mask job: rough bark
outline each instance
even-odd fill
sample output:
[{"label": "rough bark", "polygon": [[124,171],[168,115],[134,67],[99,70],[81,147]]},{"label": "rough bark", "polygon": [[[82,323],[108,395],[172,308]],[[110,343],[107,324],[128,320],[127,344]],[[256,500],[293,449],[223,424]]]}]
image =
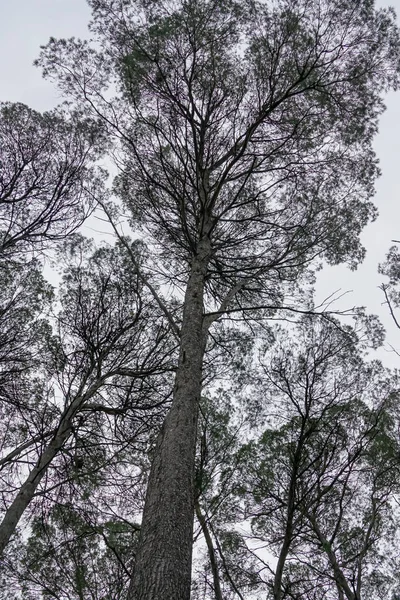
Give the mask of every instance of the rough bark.
[{"label": "rough bark", "polygon": [[155,451],[148,484],[139,544],[134,572],[128,596],[129,600],[189,600],[190,596],[194,506],[194,472],[198,409],[201,390],[202,366],[206,340],[206,333],[203,327],[204,308],[203,303],[204,284],[210,252],[209,241],[206,236],[199,244],[197,254],[193,259],[185,295],[181,334],[180,358],[175,380],[173,402],[162,428]]},{"label": "rough bark", "polygon": [[7,510],[3,520],[0,525],[0,556],[2,555],[24,512],[34,497],[37,489],[48,467],[61,449],[71,432],[72,420],[83,403],[93,395],[100,385],[98,381],[90,387],[84,395],[77,395],[63,414],[58,427],[48,445],[42,453],[11,504]]}]

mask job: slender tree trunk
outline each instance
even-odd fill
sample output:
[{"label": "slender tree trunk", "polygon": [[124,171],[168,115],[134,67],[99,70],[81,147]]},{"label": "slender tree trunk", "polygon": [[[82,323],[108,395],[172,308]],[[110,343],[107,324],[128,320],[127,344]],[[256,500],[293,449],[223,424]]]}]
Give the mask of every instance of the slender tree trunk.
[{"label": "slender tree trunk", "polygon": [[290,487],[287,512],[287,517],[284,537],[279,556],[275,573],[273,588],[274,600],[281,600],[283,595],[282,586],[283,573],[288,554],[292,543],[293,531],[294,507],[294,502],[295,486],[294,477],[293,475]]},{"label": "slender tree trunk", "polygon": [[345,600],[345,597],[342,589],[335,581],[338,594],[338,600]]},{"label": "slender tree trunk", "polygon": [[284,538],[281,548],[275,573],[273,588],[274,600],[281,600],[283,596],[282,583],[284,569],[293,538],[293,528],[295,513],[295,501],[297,480],[299,468],[304,442],[304,434],[305,424],[303,420],[301,433],[294,456],[288,498],[288,502],[286,514],[286,522]]},{"label": "slender tree trunk", "polygon": [[45,474],[48,467],[63,445],[68,438],[71,432],[72,419],[83,403],[93,395],[100,385],[100,382],[95,382],[84,395],[78,395],[64,412],[60,420],[60,423],[48,445],[41,455],[17,494],[14,500],[7,510],[3,520],[0,525],[0,556],[3,554],[4,550],[15,530],[24,512],[32,500],[35,494],[39,484]]},{"label": "slender tree trunk", "polygon": [[217,561],[214,548],[212,539],[208,528],[206,519],[202,513],[198,500],[195,505],[196,514],[200,524],[207,546],[213,577],[215,600],[223,600],[223,598],[220,584],[220,580]]},{"label": "slender tree trunk", "polygon": [[4,550],[15,530],[24,512],[30,503],[34,496],[37,488],[46,471],[47,467],[52,461],[62,446],[70,432],[63,432],[52,439],[49,445],[43,453],[21,487],[14,500],[8,509],[0,526],[0,557]]},{"label": "slender tree trunk", "polygon": [[162,428],[155,451],[149,479],[135,567],[128,596],[129,600],[189,600],[190,596],[194,509],[194,474],[198,408],[201,390],[202,368],[206,339],[206,333],[203,327],[203,304],[204,284],[210,253],[210,245],[207,237],[199,242],[197,255],[193,259],[185,296],[181,334],[180,356],[175,381],[173,402]]},{"label": "slender tree trunk", "polygon": [[245,600],[244,597],[240,591],[230,573],[230,571],[227,563],[220,543],[217,536],[214,532],[210,522],[210,528],[212,533],[213,533],[217,549],[222,563],[224,568],[225,574],[231,585],[233,590],[240,600]]},{"label": "slender tree trunk", "polygon": [[325,537],[320,529],[315,517],[311,515],[307,516],[320,542],[328,557],[333,573],[337,587],[342,590],[348,600],[357,600],[356,594],[352,591],[344,574],[336,558],[336,555],[330,543]]}]

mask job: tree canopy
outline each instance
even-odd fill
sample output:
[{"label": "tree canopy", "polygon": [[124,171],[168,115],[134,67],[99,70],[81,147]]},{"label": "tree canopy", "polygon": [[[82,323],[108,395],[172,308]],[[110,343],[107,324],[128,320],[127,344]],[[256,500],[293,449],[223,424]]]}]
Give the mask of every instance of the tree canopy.
[{"label": "tree canopy", "polygon": [[[60,110],[41,115],[22,105],[1,106],[0,275],[4,281],[4,317],[0,312],[0,409],[5,416],[0,464],[3,519],[0,529],[4,589],[9,598],[176,600],[268,597],[272,600],[353,600],[387,598],[399,589],[396,543],[398,536],[398,376],[366,357],[367,346],[380,344],[383,332],[375,319],[360,312],[353,328],[343,323],[328,306],[316,307],[312,291],[316,271],[325,263],[356,267],[365,255],[359,233],[377,214],[372,198],[379,169],[372,146],[385,91],[398,88],[400,37],[392,9],[376,9],[372,0],[165,0],[90,0],[92,40],[49,40],[37,61],[45,76],[55,81],[67,101]],[[75,231],[93,209],[110,221],[116,240],[96,245]],[[43,278],[42,253],[50,251],[63,277],[56,292]],[[109,187],[99,158],[111,159],[118,173]],[[121,218],[130,226],[130,238],[120,232]],[[386,270],[395,279],[393,251]]]}]

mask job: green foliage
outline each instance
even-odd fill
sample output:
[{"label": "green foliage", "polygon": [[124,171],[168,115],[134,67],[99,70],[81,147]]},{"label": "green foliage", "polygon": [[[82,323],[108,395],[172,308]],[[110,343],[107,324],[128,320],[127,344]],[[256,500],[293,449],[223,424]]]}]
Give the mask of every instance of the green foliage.
[{"label": "green foliage", "polygon": [[[203,479],[201,502],[209,517],[211,530],[220,550],[222,579],[227,568],[234,583],[244,594],[248,581],[253,580],[253,592],[263,593],[274,586],[276,560],[284,555],[284,568],[280,586],[284,593],[303,599],[337,598],[336,587],[331,585],[334,573],[330,557],[334,554],[345,579],[350,583],[359,579],[362,593],[366,597],[384,598],[397,582],[397,558],[393,540],[398,538],[399,517],[396,503],[399,494],[398,393],[397,375],[390,376],[378,363],[365,364],[361,360],[356,337],[347,330],[341,331],[334,322],[318,325],[307,318],[279,348],[274,346],[263,362],[263,374],[259,381],[267,401],[269,389],[272,395],[270,407],[274,412],[274,424],[263,430],[260,422],[258,438],[253,428],[251,441],[239,443],[245,427],[235,435],[237,442],[232,444],[227,432],[233,430],[235,418],[228,406],[215,423],[225,423],[216,436],[210,435],[211,440],[218,440],[219,450],[214,445],[214,456],[224,457],[224,467],[218,473],[210,460],[202,463],[202,467],[209,476]],[[207,427],[211,433],[215,414],[209,401],[203,410],[208,410]],[[283,555],[284,539],[289,543]],[[232,582],[226,581],[227,589],[232,589]]]},{"label": "green foliage", "polygon": [[104,173],[94,165],[107,145],[98,122],[84,117],[79,110],[69,111],[67,105],[50,112],[41,114],[22,104],[0,103],[0,252],[2,261],[6,257],[12,261],[17,257],[22,260],[33,250],[41,252],[79,227],[94,208],[93,197],[102,193]]},{"label": "green foliage", "polygon": [[[97,516],[83,513],[70,504],[54,505],[44,520],[37,517],[32,524],[31,534],[24,550],[24,554],[21,559],[27,578],[44,598],[72,597],[81,598],[94,598],[105,600],[120,600],[126,593],[129,572],[126,566],[130,565],[131,549],[137,542],[137,530],[126,523],[114,520],[101,522],[92,520]],[[25,594],[30,589],[28,585]]]}]

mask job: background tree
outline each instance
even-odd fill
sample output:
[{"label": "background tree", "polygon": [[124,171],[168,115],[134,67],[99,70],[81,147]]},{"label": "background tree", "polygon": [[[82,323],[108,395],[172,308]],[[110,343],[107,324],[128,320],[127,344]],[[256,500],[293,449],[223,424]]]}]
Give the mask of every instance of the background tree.
[{"label": "background tree", "polygon": [[[133,227],[139,227],[153,246],[152,265],[161,283],[169,283],[181,303],[179,319],[180,355],[173,392],[173,401],[154,453],[130,598],[189,598],[194,505],[194,473],[197,417],[201,391],[202,369],[210,325],[224,313],[267,317],[286,306],[290,285],[299,281],[316,257],[356,265],[363,255],[357,234],[375,213],[370,201],[377,169],[371,145],[381,107],[380,93],[397,84],[399,38],[392,11],[375,11],[372,2],[320,2],[283,0],[277,3],[194,0],[187,2],[166,2],[90,0],[94,16],[90,27],[97,46],[74,40],[50,40],[38,62],[68,96],[102,120],[116,143],[117,162],[122,171],[114,186],[131,212]],[[119,93],[113,100],[108,92],[111,82]]]},{"label": "background tree", "polygon": [[18,254],[20,258],[32,250],[40,251],[51,243],[64,238],[79,227],[94,208],[94,197],[100,193],[104,177],[101,171],[95,167],[96,160],[104,153],[106,142],[98,123],[61,107],[51,112],[41,114],[22,104],[0,103],[0,254],[2,261]]},{"label": "background tree", "polygon": [[63,107],[42,115],[22,104],[0,103],[0,277],[1,281],[0,330],[0,410],[3,418],[2,455],[1,461],[3,505],[15,490],[6,473],[11,467],[16,475],[26,456],[36,445],[37,451],[51,437],[52,429],[47,427],[54,415],[52,392],[47,383],[52,351],[52,334],[48,311],[54,298],[53,288],[43,279],[42,251],[54,249],[54,245],[80,226],[94,207],[94,196],[100,193],[105,175],[95,164],[104,150],[105,141],[98,123]]},{"label": "background tree", "polygon": [[[395,549],[399,515],[396,505],[398,497],[398,382],[377,363],[364,363],[351,332],[339,330],[337,322],[320,326],[307,321],[282,343],[280,352],[275,348],[270,360],[264,363],[259,393],[264,395],[264,408],[258,414],[260,436],[245,444],[240,443],[241,434],[232,435],[233,423],[228,428],[229,411],[224,413],[225,422],[214,439],[217,443],[217,452],[210,451],[210,462],[204,461],[202,504],[212,536],[225,597],[246,597],[249,592],[277,599],[295,598],[336,599],[387,598],[397,585],[398,561]],[[269,427],[262,432],[265,415]]]},{"label": "background tree", "polygon": [[398,289],[398,286],[400,278],[400,256],[398,246],[392,246],[387,253],[385,262],[379,266],[379,273],[388,277],[389,277],[389,282],[380,286],[382,290],[392,319],[398,329],[400,329],[400,324],[396,314],[396,310],[400,303],[400,297]]},{"label": "background tree", "polygon": [[[78,236],[61,249],[63,254],[70,250],[59,298],[61,309],[57,316],[58,332],[46,337],[47,362],[41,355],[41,377],[37,378],[37,387],[32,389],[22,397],[18,394],[9,401],[13,407],[14,446],[2,460],[4,514],[0,529],[1,550],[3,551],[24,512],[34,498],[38,496],[48,501],[70,496],[74,503],[74,487],[69,485],[79,477],[96,478],[96,473],[108,468],[116,483],[131,475],[134,481],[134,459],[124,466],[127,453],[132,453],[136,444],[147,446],[149,433],[163,414],[168,394],[168,381],[174,366],[174,346],[171,342],[167,326],[149,297],[144,294],[132,269],[132,265],[121,247],[104,247],[94,251],[89,242]],[[7,450],[9,436],[2,447]]]},{"label": "background tree", "polygon": [[138,526],[123,519],[119,515],[101,522],[92,506],[86,506],[86,510],[69,503],[60,503],[53,505],[48,514],[35,517],[29,542],[21,545],[16,554],[20,563],[11,565],[7,581],[27,599],[35,599],[43,597],[58,598],[88,598],[108,600],[119,600],[126,595],[132,559],[132,547],[137,546]]}]

